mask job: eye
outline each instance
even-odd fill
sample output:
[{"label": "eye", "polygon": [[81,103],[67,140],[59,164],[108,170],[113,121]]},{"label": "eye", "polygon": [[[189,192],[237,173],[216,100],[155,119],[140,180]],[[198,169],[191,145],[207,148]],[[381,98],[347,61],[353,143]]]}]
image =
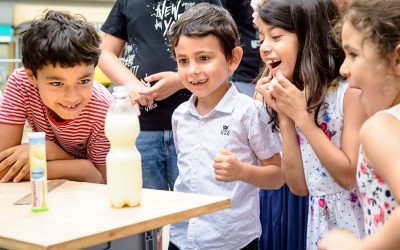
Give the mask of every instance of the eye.
[{"label": "eye", "polygon": [[275,35],[271,37],[273,40],[278,40],[283,36],[281,35]]},{"label": "eye", "polygon": [[91,81],[90,79],[84,79],[80,81],[80,84],[85,85],[89,84]]},{"label": "eye", "polygon": [[351,52],[350,51],[349,56],[354,59],[356,56],[357,58],[357,54],[352,52]]},{"label": "eye", "polygon": [[177,60],[178,64],[183,64],[187,63],[187,60],[185,59],[179,59]]},{"label": "eye", "polygon": [[200,59],[202,61],[206,61],[210,58],[207,56],[201,56]]},{"label": "eye", "polygon": [[351,51],[345,51],[345,53],[346,57],[347,57],[353,60],[358,56],[357,53],[355,53]]},{"label": "eye", "polygon": [[49,84],[52,86],[56,86],[56,87],[64,85],[60,82],[50,82]]}]

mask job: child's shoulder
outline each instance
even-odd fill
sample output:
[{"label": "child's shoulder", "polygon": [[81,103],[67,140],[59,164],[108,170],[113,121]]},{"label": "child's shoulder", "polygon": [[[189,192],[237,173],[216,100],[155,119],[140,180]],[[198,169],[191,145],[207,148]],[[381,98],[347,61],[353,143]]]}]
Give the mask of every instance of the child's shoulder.
[{"label": "child's shoulder", "polygon": [[39,93],[37,87],[29,82],[28,77],[26,73],[24,68],[19,68],[14,70],[12,74],[8,77],[6,88],[7,92],[12,94],[12,95],[14,99],[17,95],[20,98],[25,98],[29,96],[31,98],[39,98]]},{"label": "child's shoulder", "polygon": [[346,90],[348,86],[348,80],[342,77],[336,77],[328,86],[328,91],[327,89],[328,94],[331,93],[338,93]]},{"label": "child's shoulder", "polygon": [[239,93],[237,97],[237,100],[236,107],[241,109],[245,114],[253,115],[266,112],[266,108],[263,105],[259,100],[256,100],[244,94]]},{"label": "child's shoulder", "polygon": [[29,82],[28,77],[24,68],[18,68],[14,70],[14,71],[10,76],[8,82],[8,84],[11,84],[21,86],[25,88],[27,88],[31,87],[31,84]]},{"label": "child's shoulder", "polygon": [[245,123],[252,124],[255,122],[262,124],[268,124],[270,119],[270,117],[267,111],[265,106],[258,100],[256,100],[244,94],[239,94],[237,98],[237,101],[235,106],[236,112],[234,112],[234,115],[240,117],[240,120]]},{"label": "child's shoulder", "polygon": [[93,85],[92,100],[96,102],[98,102],[106,104],[108,106],[111,104],[112,100],[112,96],[110,92],[101,84],[95,81],[94,80]]},{"label": "child's shoulder", "polygon": [[335,113],[339,116],[342,116],[343,114],[344,98],[349,86],[349,85],[346,79],[341,77],[338,77],[333,80],[328,86],[327,91],[325,97],[325,103],[328,104],[328,109]]},{"label": "child's shoulder", "polygon": [[257,109],[262,106],[262,103],[259,101],[251,97],[241,93],[239,93],[238,96],[238,104],[241,104],[250,109]]},{"label": "child's shoulder", "polygon": [[190,99],[180,104],[174,111],[172,115],[172,120],[176,120],[180,117],[184,115],[189,112],[190,108]]},{"label": "child's shoulder", "polygon": [[181,103],[175,110],[174,113],[184,113],[189,111],[190,107],[190,99],[186,101]]}]

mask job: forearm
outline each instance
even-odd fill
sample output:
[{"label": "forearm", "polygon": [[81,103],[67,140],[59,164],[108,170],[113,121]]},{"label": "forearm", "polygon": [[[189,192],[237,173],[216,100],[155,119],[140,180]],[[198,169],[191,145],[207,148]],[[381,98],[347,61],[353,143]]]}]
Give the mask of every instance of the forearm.
[{"label": "forearm", "polygon": [[255,166],[250,164],[242,163],[242,176],[240,179],[241,181],[246,182],[255,186],[262,189],[279,189],[284,183],[282,176],[280,167],[275,165],[261,166]]},{"label": "forearm", "polygon": [[398,206],[391,214],[388,219],[383,226],[377,233],[363,239],[360,249],[365,250],[378,250],[382,249],[389,250],[396,250],[400,249],[400,209]]},{"label": "forearm", "polygon": [[172,80],[170,86],[170,88],[173,90],[170,92],[174,93],[182,89],[185,89],[185,87],[178,77],[177,80]]},{"label": "forearm", "polygon": [[10,148],[21,144],[21,141],[23,133],[23,129],[24,125],[13,125],[1,124],[0,122],[0,152]]},{"label": "forearm", "polygon": [[77,159],[73,160],[63,160],[47,161],[47,171],[48,179],[68,179],[68,180],[84,182],[102,183],[103,180],[102,175],[99,170],[95,167],[91,161],[86,159]]},{"label": "forearm", "polygon": [[53,142],[48,140],[46,140],[46,156],[48,161],[59,160],[72,160],[75,158],[63,150],[60,146]]},{"label": "forearm", "polygon": [[348,157],[343,151],[334,144],[329,139],[322,129],[317,126],[314,121],[311,114],[300,120],[296,123],[310,144],[313,150],[322,164],[337,183],[341,186],[346,189],[354,188],[356,184],[356,166],[353,166],[350,159]]},{"label": "forearm", "polygon": [[[102,172],[102,168],[99,169],[94,166],[91,161],[82,159],[78,159],[74,160],[61,160],[47,161],[47,177],[49,180],[54,179],[66,179],[74,181],[86,182],[99,183],[104,183],[105,177],[105,173],[103,178]],[[24,181],[30,181],[30,174],[28,173],[21,179]],[[4,176],[10,168],[6,168],[6,169],[0,172],[0,178]]]},{"label": "forearm", "polygon": [[281,169],[284,180],[292,192],[297,195],[307,195],[308,191],[305,179],[302,158],[298,141],[297,134],[293,121],[287,117],[281,115],[279,119],[279,123],[281,132],[282,144],[282,160]]},{"label": "forearm", "polygon": [[121,85],[129,83],[132,84],[132,83],[138,86],[142,85],[141,84],[138,78],[127,68],[123,64],[116,55],[109,51],[103,50],[99,59],[98,65],[103,72],[113,83]]}]

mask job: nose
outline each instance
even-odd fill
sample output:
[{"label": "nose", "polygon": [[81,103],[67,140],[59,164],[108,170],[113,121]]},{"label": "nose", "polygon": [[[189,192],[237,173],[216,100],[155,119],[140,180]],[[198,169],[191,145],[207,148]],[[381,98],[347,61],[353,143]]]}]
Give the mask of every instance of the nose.
[{"label": "nose", "polygon": [[73,86],[67,86],[65,91],[64,100],[73,104],[79,99],[79,92],[78,87],[75,83]]},{"label": "nose", "polygon": [[350,71],[349,67],[347,63],[347,60],[345,59],[341,66],[339,72],[340,70],[340,74],[344,77],[348,78],[350,75]]},{"label": "nose", "polygon": [[192,62],[191,64],[190,62],[189,73],[191,74],[195,74],[193,75],[198,74],[199,74],[200,71],[198,66],[197,63]]},{"label": "nose", "polygon": [[265,54],[267,54],[271,52],[272,51],[272,47],[271,46],[268,42],[267,40],[264,40],[261,45],[260,48],[260,52],[261,56]]}]

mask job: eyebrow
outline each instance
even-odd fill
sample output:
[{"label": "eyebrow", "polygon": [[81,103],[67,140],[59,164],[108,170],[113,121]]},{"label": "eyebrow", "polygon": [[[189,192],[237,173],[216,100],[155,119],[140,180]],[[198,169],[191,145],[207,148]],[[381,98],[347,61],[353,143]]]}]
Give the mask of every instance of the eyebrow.
[{"label": "eyebrow", "polygon": [[282,29],[282,28],[275,26],[269,26],[271,27],[267,28],[267,32],[268,30],[269,32],[274,29]]},{"label": "eyebrow", "polygon": [[[55,76],[48,76],[44,79],[49,80],[56,80],[61,81],[66,79],[61,77]],[[94,74],[90,73],[87,73],[77,78],[80,79],[87,78],[92,76]]]},{"label": "eyebrow", "polygon": [[344,44],[343,47],[343,49],[350,50],[357,50],[357,49],[347,44]]},{"label": "eyebrow", "polygon": [[48,76],[44,79],[51,80],[63,80],[63,78],[56,76]]},{"label": "eyebrow", "polygon": [[[214,54],[214,51],[212,50],[203,50],[195,52],[195,55],[206,53],[210,54]],[[187,55],[181,54],[177,54],[176,57],[186,56]]]}]

